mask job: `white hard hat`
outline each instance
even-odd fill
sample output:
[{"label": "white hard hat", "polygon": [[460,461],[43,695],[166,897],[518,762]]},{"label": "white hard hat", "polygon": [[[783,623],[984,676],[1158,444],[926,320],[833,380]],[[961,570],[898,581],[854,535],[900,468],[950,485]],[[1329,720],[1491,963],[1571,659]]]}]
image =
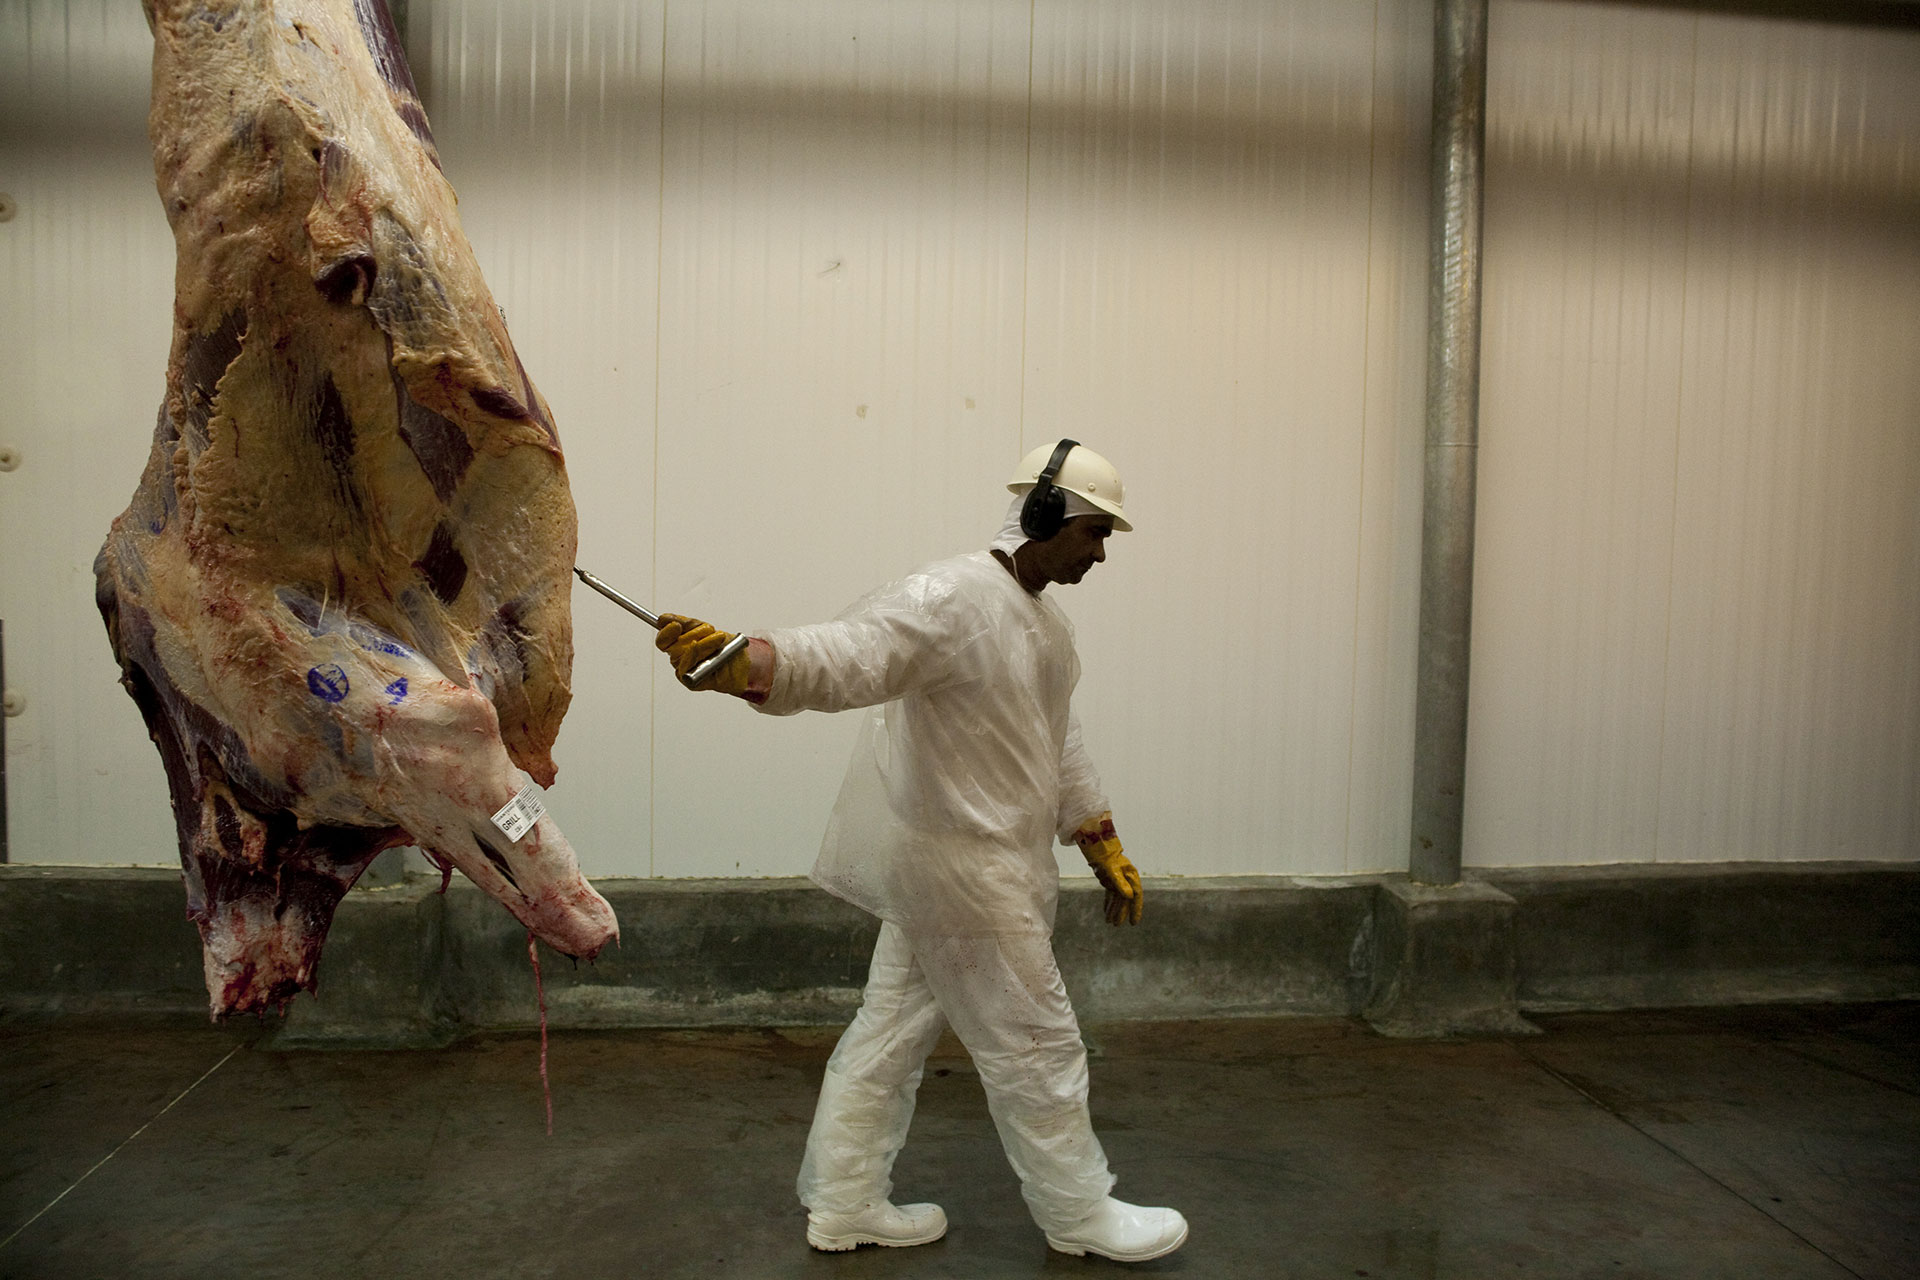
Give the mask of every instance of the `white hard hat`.
[{"label": "white hard hat", "polygon": [[1056,489],[1079,496],[1096,509],[1113,517],[1115,530],[1123,532],[1133,529],[1124,514],[1124,491],[1118,472],[1104,456],[1076,442],[1062,440],[1039,446],[1024,457],[1007,486],[1012,493],[1021,494],[1034,488],[1056,453],[1064,447],[1065,451],[1050,484]]}]

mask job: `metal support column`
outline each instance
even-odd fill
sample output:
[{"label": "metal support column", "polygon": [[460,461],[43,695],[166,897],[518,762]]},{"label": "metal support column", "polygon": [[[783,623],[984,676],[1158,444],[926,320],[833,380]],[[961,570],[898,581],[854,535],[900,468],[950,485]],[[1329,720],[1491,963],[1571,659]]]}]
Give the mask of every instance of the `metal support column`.
[{"label": "metal support column", "polygon": [[1488,0],[1435,0],[1426,441],[1410,879],[1426,885],[1451,885],[1459,881],[1465,763],[1474,526],[1479,372],[1481,215]]}]

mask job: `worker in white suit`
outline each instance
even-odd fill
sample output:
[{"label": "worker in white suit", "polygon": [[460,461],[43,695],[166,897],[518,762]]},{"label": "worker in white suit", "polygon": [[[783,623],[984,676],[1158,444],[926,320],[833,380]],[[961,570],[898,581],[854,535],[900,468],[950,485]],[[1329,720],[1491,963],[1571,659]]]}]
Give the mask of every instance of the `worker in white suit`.
[{"label": "worker in white suit", "polygon": [[[809,1211],[807,1241],[818,1250],[926,1244],[945,1235],[946,1217],[937,1204],[892,1205],[890,1172],[907,1133],[925,1059],[949,1024],[976,1064],[999,1135],[1033,1216],[1054,1250],[1138,1262],[1167,1255],[1185,1243],[1188,1225],[1176,1210],[1133,1206],[1110,1197],[1114,1179],[1089,1121],[1087,1054],[1050,945],[1058,891],[1054,838],[1078,845],[1105,889],[1108,921],[1138,923],[1143,908],[1140,875],[1124,855],[1069,701],[1080,672],[1070,623],[1044,589],[1078,582],[1104,558],[1108,536],[1127,529],[1120,476],[1104,457],[1068,439],[1029,453],[1009,486],[1016,498],[991,549],[937,562],[867,595],[831,622],[758,636],[701,686],[741,696],[768,714],[865,709],[862,730],[812,874],[817,883],[883,920],[861,1008],[828,1063],[796,1190]],[[666,614],[657,641],[682,676],[734,638],[695,620]]]}]

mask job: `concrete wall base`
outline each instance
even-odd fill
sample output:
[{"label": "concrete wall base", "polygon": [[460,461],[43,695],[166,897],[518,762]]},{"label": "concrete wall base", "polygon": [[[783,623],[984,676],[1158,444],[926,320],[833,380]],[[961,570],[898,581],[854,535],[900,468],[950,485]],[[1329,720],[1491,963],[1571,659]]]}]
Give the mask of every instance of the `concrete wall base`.
[{"label": "concrete wall base", "polygon": [[[1083,1021],[1297,1015],[1362,1016],[1385,1035],[1525,1034],[1525,1012],[1715,1004],[1920,998],[1920,863],[1821,864],[1512,869],[1479,873],[1453,889],[1413,887],[1404,877],[1148,879],[1146,918],[1138,928],[1106,926],[1097,885],[1078,879],[1063,886],[1054,948]],[[721,881],[616,879],[598,882],[622,921],[622,941],[588,966],[540,951],[550,1024],[559,1028],[831,1024],[850,1018],[863,983],[878,922],[798,879]],[[343,901],[322,961],[318,996],[301,995],[273,1025],[275,1045],[435,1045],[477,1029],[533,1026],[539,1016],[525,929],[465,881],[440,894],[437,879],[411,876],[375,889],[357,888]],[[164,869],[0,865],[0,1019],[118,1020],[206,1018],[198,934],[186,920],[179,873]]]},{"label": "concrete wall base", "polygon": [[1492,885],[1471,881],[1445,887],[1423,886],[1396,879],[1381,884],[1372,915],[1372,983],[1363,1016],[1371,1026],[1387,1036],[1421,1038],[1473,1034],[1525,1035],[1538,1031],[1518,1013],[1514,944],[1517,900]]},{"label": "concrete wall base", "polygon": [[340,901],[322,958],[323,979],[315,993],[295,998],[275,1028],[270,1043],[274,1048],[425,1047],[449,1044],[462,1030],[449,1001],[446,917],[435,885],[422,878],[367,891],[351,892]]}]

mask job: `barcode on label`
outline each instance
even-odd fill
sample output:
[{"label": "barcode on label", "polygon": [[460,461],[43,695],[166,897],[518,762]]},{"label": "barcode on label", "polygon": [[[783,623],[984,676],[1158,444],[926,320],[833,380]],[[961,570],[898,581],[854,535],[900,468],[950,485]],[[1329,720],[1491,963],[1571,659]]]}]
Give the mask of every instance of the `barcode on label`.
[{"label": "barcode on label", "polygon": [[536,784],[529,779],[509,802],[492,815],[492,821],[510,840],[516,842],[526,834],[547,811]]}]

